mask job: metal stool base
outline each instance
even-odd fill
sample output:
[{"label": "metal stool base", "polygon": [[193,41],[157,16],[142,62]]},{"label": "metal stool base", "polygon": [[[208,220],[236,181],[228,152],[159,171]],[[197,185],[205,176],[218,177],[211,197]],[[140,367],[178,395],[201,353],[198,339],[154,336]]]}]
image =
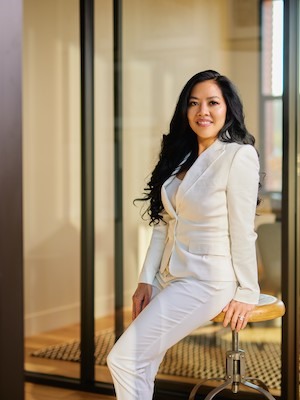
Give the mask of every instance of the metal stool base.
[{"label": "metal stool base", "polygon": [[[276,400],[270,393],[266,385],[260,380],[256,378],[250,377],[245,377],[245,352],[238,349],[238,333],[234,331],[232,333],[232,350],[226,352],[226,373],[225,378],[213,378],[205,379],[196,384],[190,393],[189,400],[194,400],[197,393],[199,389],[205,382],[212,381],[225,381],[223,383],[212,390],[207,395],[204,400],[209,400],[213,399],[216,395],[222,391],[227,387],[231,385],[231,389],[233,393],[238,393],[240,385],[246,386],[259,392],[266,398],[270,400]],[[251,381],[256,381],[259,385],[249,382]]]}]

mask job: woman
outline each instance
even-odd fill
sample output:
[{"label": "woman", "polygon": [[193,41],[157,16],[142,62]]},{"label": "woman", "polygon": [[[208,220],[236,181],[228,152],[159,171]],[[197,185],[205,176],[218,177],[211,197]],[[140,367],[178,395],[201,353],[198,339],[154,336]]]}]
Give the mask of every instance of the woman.
[{"label": "woman", "polygon": [[225,314],[224,326],[230,324],[232,331],[245,328],[251,311],[258,302],[259,292],[255,246],[254,222],[259,184],[259,166],[257,153],[254,147],[254,138],[245,128],[242,104],[234,86],[227,78],[214,71],[208,70],[197,74],[188,81],[181,93],[170,126],[170,133],[164,136],[159,160],[153,171],[144,200],[150,200],[148,214],[154,227],[151,241],[139,279],[139,284],[133,296],[133,322],[117,342],[108,357],[108,363],[114,382],[118,400],[152,400],[155,375],[166,351],[173,345],[200,326],[205,324],[223,310]]}]

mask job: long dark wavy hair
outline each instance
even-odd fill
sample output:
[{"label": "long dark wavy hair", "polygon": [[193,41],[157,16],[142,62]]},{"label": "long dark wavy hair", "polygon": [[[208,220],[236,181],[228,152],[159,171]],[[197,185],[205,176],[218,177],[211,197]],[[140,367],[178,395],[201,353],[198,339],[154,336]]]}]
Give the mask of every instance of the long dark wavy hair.
[{"label": "long dark wavy hair", "polygon": [[185,161],[177,172],[186,171],[190,168],[197,158],[199,148],[196,134],[191,128],[188,121],[187,114],[189,101],[192,89],[198,83],[209,80],[214,80],[220,89],[226,103],[227,109],[225,123],[223,127],[218,134],[218,138],[222,141],[227,142],[235,142],[241,144],[249,144],[254,146],[255,138],[248,131],[245,125],[244,119],[243,106],[241,100],[233,83],[226,77],[213,70],[208,70],[195,74],[185,85],[179,97],[170,125],[169,133],[163,135],[158,162],[153,171],[144,193],[144,197],[136,199],[142,201],[151,201],[143,215],[148,214],[150,218],[150,225],[159,223],[163,218],[162,214],[163,208],[161,197],[161,188],[164,182],[171,176],[182,161],[187,157]]}]

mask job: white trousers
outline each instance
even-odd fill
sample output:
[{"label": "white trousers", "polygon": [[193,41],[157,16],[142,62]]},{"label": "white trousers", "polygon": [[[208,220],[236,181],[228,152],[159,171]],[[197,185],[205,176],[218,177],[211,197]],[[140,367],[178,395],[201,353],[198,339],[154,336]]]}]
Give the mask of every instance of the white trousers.
[{"label": "white trousers", "polygon": [[152,299],[148,305],[131,324],[116,343],[108,356],[107,361],[114,383],[116,394],[118,400],[151,400],[153,396],[154,380],[160,364],[167,350],[194,330],[212,319],[232,300],[236,290],[237,282],[214,282],[202,281],[189,277],[187,278],[179,278],[168,283],[163,287],[157,282],[153,289]]}]

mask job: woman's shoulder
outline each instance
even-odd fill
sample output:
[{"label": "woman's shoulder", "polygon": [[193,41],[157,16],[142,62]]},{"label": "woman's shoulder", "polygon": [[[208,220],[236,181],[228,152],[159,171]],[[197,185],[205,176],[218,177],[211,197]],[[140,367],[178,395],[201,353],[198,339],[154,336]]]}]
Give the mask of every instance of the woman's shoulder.
[{"label": "woman's shoulder", "polygon": [[249,144],[227,143],[226,150],[225,154],[227,154],[227,158],[232,166],[239,168],[239,166],[244,165],[249,163],[259,169],[259,161],[258,154],[256,149],[253,145]]},{"label": "woman's shoulder", "polygon": [[257,152],[254,146],[250,144],[242,144],[234,142],[225,142],[225,147],[227,152],[228,150],[228,153],[236,154],[237,152],[245,154],[257,154]]},{"label": "woman's shoulder", "polygon": [[235,161],[235,164],[240,162],[243,163],[247,160],[251,161],[257,165],[259,164],[259,160],[258,153],[256,149],[253,145],[249,144],[242,144],[234,142],[228,142],[225,146],[225,153],[226,157],[231,164]]}]

